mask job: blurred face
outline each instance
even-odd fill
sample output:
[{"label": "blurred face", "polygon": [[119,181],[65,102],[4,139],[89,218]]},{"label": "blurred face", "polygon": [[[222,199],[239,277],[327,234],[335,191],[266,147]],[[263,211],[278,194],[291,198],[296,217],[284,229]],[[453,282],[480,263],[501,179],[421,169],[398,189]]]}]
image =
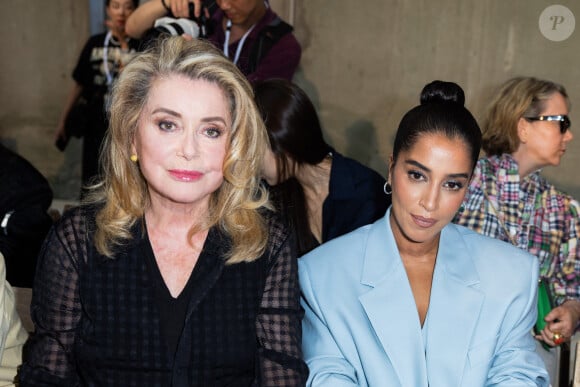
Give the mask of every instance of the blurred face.
[{"label": "blurred face", "polygon": [[392,205],[390,221],[398,246],[431,243],[438,240],[439,233],[443,227],[450,223],[462,202],[470,179],[472,167],[469,151],[465,143],[459,139],[451,139],[439,134],[429,134],[420,138],[410,150],[399,152],[398,159],[391,163],[389,180],[392,186]]},{"label": "blurred face", "polygon": [[112,28],[116,29],[120,31],[124,31],[125,25],[126,20],[129,16],[135,9],[132,0],[110,0],[109,4],[106,8],[106,12],[108,17],[112,24]]},{"label": "blurred face", "polygon": [[140,116],[133,146],[133,152],[138,156],[140,169],[147,183],[152,203],[167,202],[195,206],[207,206],[210,195],[219,188],[223,180],[222,169],[228,143],[231,124],[225,96],[218,86],[204,80],[193,80],[184,76],[174,75],[166,78],[160,78],[154,81],[145,106]]},{"label": "blurred face", "polygon": [[233,25],[244,25],[249,23],[250,25],[256,22],[263,12],[265,8],[264,1],[262,0],[217,0],[216,2],[218,5],[224,12],[227,18],[231,20]]},{"label": "blurred face", "polygon": [[[568,143],[574,138],[572,133],[569,129],[563,134],[560,132],[560,121],[529,121],[522,118],[519,123],[520,127],[519,133],[521,142],[520,146],[525,152],[526,161],[533,165],[535,170],[548,166],[558,166],[566,150]],[[568,115],[568,110],[565,98],[559,93],[555,93],[545,102],[545,108],[541,115]]]}]

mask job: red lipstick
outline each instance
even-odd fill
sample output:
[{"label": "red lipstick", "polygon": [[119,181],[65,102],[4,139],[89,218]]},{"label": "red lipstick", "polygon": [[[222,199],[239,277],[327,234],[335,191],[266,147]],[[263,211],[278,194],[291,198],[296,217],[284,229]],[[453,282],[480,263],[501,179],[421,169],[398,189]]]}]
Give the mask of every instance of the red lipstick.
[{"label": "red lipstick", "polygon": [[186,170],[169,170],[170,175],[173,177],[177,180],[184,182],[193,182],[199,180],[203,175],[203,173],[198,171]]}]

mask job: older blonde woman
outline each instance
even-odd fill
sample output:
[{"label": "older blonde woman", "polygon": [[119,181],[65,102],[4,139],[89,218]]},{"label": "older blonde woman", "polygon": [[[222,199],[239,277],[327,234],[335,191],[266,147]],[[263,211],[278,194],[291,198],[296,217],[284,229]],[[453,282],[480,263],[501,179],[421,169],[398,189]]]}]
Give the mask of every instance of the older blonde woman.
[{"label": "older blonde woman", "polygon": [[251,87],[237,68],[209,43],[177,37],[163,40],[156,48],[139,56],[124,69],[113,92],[111,124],[103,156],[104,179],[94,188],[88,204],[66,215],[49,236],[39,264],[32,309],[36,332],[30,346],[30,355],[22,370],[22,384],[157,386],[232,385],[291,386],[303,384],[307,371],[301,359],[300,310],[296,260],[288,232],[267,209],[267,196],[260,185],[261,160],[268,141],[265,130],[253,103]]},{"label": "older blonde woman", "polygon": [[[568,195],[560,191],[539,174],[541,169],[550,166],[558,166],[573,135],[569,129],[571,124],[569,117],[570,104],[565,88],[557,83],[531,77],[516,77],[505,82],[500,88],[491,103],[483,128],[483,146],[486,156],[478,161],[467,195],[455,221],[485,235],[500,239],[529,252],[540,260],[540,275],[547,281],[556,306],[545,318],[546,324],[535,338],[551,347],[570,339],[578,325],[580,317],[580,246],[578,239],[580,235],[579,203]],[[553,351],[538,346],[538,351],[543,357],[552,376],[556,375]]]}]

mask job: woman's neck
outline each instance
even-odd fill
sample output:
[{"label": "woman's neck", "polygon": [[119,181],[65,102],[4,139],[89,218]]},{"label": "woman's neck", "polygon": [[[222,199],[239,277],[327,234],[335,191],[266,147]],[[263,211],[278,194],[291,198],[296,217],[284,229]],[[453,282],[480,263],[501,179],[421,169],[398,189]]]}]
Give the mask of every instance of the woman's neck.
[{"label": "woman's neck", "polygon": [[303,188],[307,198],[310,197],[314,198],[324,196],[324,199],[328,194],[328,189],[332,164],[332,158],[327,156],[320,163],[313,165],[306,164],[299,166],[295,176]]},{"label": "woman's neck", "polygon": [[434,263],[438,252],[440,237],[440,233],[428,241],[418,242],[411,240],[404,234],[391,211],[391,214],[389,220],[395,241],[402,260],[409,260],[426,263]]},{"label": "woman's neck", "polygon": [[[246,19],[239,23],[232,24],[231,31],[230,44],[240,39],[253,26],[260,21],[265,14],[267,10],[267,8],[263,2],[259,2],[259,4],[250,13]],[[225,29],[228,22],[224,17],[223,28]]]},{"label": "woman's neck", "polygon": [[146,209],[144,214],[148,227],[152,227],[156,229],[167,229],[175,231],[176,233],[189,232],[192,226],[204,224],[207,219],[208,213],[208,200],[196,205],[186,205],[166,200],[156,200],[152,198],[150,206]]},{"label": "woman's neck", "polygon": [[522,179],[534,172],[543,167],[542,165],[538,165],[532,162],[527,154],[527,152],[521,145],[515,152],[511,154],[512,158],[517,162],[520,179]]},{"label": "woman's neck", "polygon": [[320,244],[322,241],[322,208],[325,200],[329,193],[329,186],[332,163],[332,157],[327,157],[316,165],[303,165],[299,167],[295,177],[303,188],[308,216],[309,225],[311,232]]}]

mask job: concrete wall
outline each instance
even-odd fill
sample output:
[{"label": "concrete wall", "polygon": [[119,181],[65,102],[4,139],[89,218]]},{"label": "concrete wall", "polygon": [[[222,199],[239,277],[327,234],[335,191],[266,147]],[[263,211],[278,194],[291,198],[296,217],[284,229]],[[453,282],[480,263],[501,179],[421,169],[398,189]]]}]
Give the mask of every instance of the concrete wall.
[{"label": "concrete wall", "polygon": [[89,35],[89,1],[69,0],[1,0],[0,5],[0,38],[4,49],[0,61],[0,140],[32,162],[50,181],[57,197],[70,199],[78,194],[80,183],[80,142],[73,139],[64,153],[59,152],[53,144],[56,125],[67,94],[72,85],[71,74],[82,47]]},{"label": "concrete wall", "polygon": [[[423,85],[434,79],[453,80],[466,90],[467,104],[477,118],[481,119],[493,90],[507,78],[517,75],[533,75],[563,83],[568,89],[573,105],[571,117],[575,132],[575,108],[580,102],[579,30],[562,42],[550,41],[540,33],[539,20],[542,11],[552,3],[541,0],[441,0],[436,2],[423,0],[367,0],[363,2],[348,0],[271,0],[272,7],[294,22],[296,33],[304,49],[300,70],[295,79],[310,95],[319,111],[328,140],[340,151],[359,160],[384,174],[395,131],[402,114],[418,103],[418,95]],[[88,36],[88,1],[70,0],[1,0],[0,5],[0,33],[5,47],[16,47],[3,53],[0,63],[0,139],[12,145],[35,164],[53,183],[58,196],[68,196],[78,177],[78,144],[72,143],[63,155],[52,146],[53,131],[70,84],[70,74],[79,51]],[[580,163],[580,137],[572,143],[559,168],[547,168],[544,173],[560,187],[580,198],[580,183],[574,167]],[[580,16],[580,2],[560,0],[575,16]]]},{"label": "concrete wall", "polygon": [[[539,17],[550,2],[535,0],[490,0],[476,1],[454,0],[431,1],[423,0],[368,0],[361,2],[346,0],[299,0],[297,4],[295,26],[304,48],[300,74],[296,78],[316,102],[328,137],[337,148],[384,173],[391,150],[393,135],[403,114],[418,103],[418,95],[424,84],[435,79],[457,81],[466,91],[467,105],[478,119],[482,118],[488,101],[494,89],[507,78],[517,75],[532,75],[563,83],[567,88],[573,104],[572,117],[574,131],[578,128],[574,106],[580,105],[580,67],[575,64],[580,58],[580,30],[575,31],[570,38],[561,42],[549,41],[539,30]],[[545,174],[559,186],[580,198],[580,180],[575,172],[580,160],[580,135],[571,145],[559,168],[546,168]],[[557,3],[567,6],[576,16],[580,18],[580,2],[562,0]]]}]

